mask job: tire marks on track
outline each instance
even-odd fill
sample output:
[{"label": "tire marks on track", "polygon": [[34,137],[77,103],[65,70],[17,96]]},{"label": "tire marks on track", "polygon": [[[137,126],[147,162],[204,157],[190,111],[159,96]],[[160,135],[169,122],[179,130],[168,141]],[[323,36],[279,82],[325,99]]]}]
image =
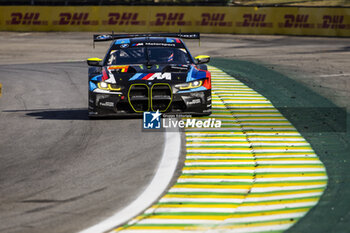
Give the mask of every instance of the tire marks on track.
[{"label": "tire marks on track", "polygon": [[187,152],[185,164],[176,184],[156,203],[139,216],[113,231],[126,233],[149,232],[282,232],[294,224],[307,213],[309,209],[316,205],[327,184],[327,177],[325,168],[309,144],[298,132],[289,121],[282,116],[269,100],[229,75],[214,67],[209,67],[212,73],[213,95],[213,114],[209,117],[222,120],[222,129],[198,129],[190,128],[186,129],[186,146]]}]

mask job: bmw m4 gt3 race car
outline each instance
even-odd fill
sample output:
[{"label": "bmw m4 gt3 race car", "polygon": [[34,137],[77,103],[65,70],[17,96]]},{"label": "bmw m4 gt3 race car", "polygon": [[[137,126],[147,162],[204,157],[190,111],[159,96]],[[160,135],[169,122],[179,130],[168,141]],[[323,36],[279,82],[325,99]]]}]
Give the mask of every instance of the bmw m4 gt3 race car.
[{"label": "bmw m4 gt3 race car", "polygon": [[94,35],[94,42],[103,41],[113,41],[104,59],[94,58],[89,58],[87,62],[89,66],[89,117],[95,117],[100,116],[141,114],[146,111],[157,111],[169,114],[210,115],[211,111],[211,75],[204,63],[208,63],[211,57],[203,55],[193,58],[181,38],[192,39],[199,39],[199,33],[162,33],[158,34],[118,34]]}]

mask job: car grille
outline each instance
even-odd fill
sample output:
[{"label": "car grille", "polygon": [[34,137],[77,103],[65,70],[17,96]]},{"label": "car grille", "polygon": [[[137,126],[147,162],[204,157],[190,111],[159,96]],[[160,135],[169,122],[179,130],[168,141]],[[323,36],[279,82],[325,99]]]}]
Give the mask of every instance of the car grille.
[{"label": "car grille", "polygon": [[129,89],[128,96],[129,102],[131,106],[135,112],[142,112],[151,110],[155,111],[159,110],[160,112],[164,112],[168,109],[171,104],[172,98],[172,92],[169,84],[161,83],[156,83],[150,88],[144,84],[133,84]]},{"label": "car grille", "polygon": [[131,106],[135,112],[139,112],[148,111],[149,109],[149,89],[147,85],[143,84],[135,84],[131,86],[128,93],[128,97]]},{"label": "car grille", "polygon": [[153,85],[151,90],[152,96],[151,102],[152,106],[152,110],[155,111],[160,110],[158,111],[164,112],[168,109],[171,103],[172,99],[172,92],[170,87],[168,84],[164,84],[160,83],[159,84],[155,84]]}]

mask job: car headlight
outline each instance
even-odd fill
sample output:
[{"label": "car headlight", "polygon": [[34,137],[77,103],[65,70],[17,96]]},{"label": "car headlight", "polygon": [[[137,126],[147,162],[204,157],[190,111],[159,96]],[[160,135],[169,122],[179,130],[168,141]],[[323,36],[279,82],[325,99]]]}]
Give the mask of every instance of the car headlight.
[{"label": "car headlight", "polygon": [[119,91],[123,88],[121,86],[114,84],[109,84],[105,82],[100,82],[97,84],[99,89],[110,91]]},{"label": "car headlight", "polygon": [[175,85],[175,87],[180,89],[181,90],[185,90],[194,88],[198,88],[198,87],[202,86],[203,82],[202,80],[197,80],[195,81],[190,82],[186,83],[180,84]]}]

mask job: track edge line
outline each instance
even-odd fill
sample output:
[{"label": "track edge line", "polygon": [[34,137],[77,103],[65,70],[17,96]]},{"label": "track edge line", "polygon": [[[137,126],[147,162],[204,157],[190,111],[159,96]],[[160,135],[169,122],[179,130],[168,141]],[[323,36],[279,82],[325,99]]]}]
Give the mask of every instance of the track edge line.
[{"label": "track edge line", "polygon": [[106,219],[101,222],[86,229],[78,232],[79,233],[100,233],[104,232],[109,231],[121,225],[141,213],[153,203],[160,198],[162,194],[166,191],[175,173],[178,161],[180,156],[181,150],[181,134],[178,128],[176,132],[172,131],[173,132],[165,131],[165,144],[161,161],[158,166],[157,170],[152,180],[145,190],[139,195],[137,199],[122,209]]}]

